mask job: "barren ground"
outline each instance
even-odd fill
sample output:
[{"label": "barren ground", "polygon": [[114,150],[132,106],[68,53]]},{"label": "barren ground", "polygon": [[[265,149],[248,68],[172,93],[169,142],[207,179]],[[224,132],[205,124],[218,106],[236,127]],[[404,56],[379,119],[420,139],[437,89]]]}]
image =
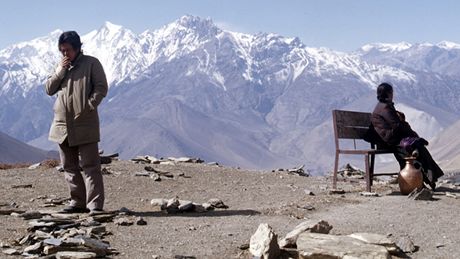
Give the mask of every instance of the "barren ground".
[{"label": "barren ground", "polygon": [[[115,161],[109,165],[104,165],[112,173],[104,176],[106,195],[106,210],[117,210],[125,206],[147,221],[147,225],[120,226],[107,222],[107,230],[113,233],[105,239],[120,253],[112,258],[151,258],[155,255],[165,258],[173,258],[177,255],[192,256],[199,258],[250,258],[248,252],[239,248],[242,244],[247,244],[260,223],[268,223],[281,238],[305,219],[327,220],[333,227],[332,234],[350,234],[354,232],[368,232],[388,235],[394,239],[409,235],[419,250],[407,256],[411,258],[460,258],[460,200],[445,196],[445,191],[460,195],[459,188],[444,184],[435,194],[433,201],[415,201],[398,194],[397,186],[376,182],[373,188],[381,197],[362,197],[359,192],[364,191],[364,180],[348,180],[339,182],[338,187],[347,191],[344,195],[330,195],[331,181],[325,177],[304,177],[283,172],[251,171],[200,164],[152,165],[157,169],[173,173],[175,178],[169,179],[164,177],[158,182],[148,177],[135,176],[135,172],[142,172],[145,165],[124,161]],[[68,197],[68,190],[62,174],[55,170],[40,167],[36,169],[20,169],[0,170],[0,204],[16,203],[23,210],[40,210],[44,200],[39,197]],[[200,213],[168,214],[150,206],[151,198],[176,198],[202,203],[212,198],[220,198],[230,208]],[[22,236],[26,233],[27,221],[11,216],[0,216],[0,242],[5,243]],[[21,184],[32,184],[32,188],[11,188]],[[315,195],[306,195],[305,189],[311,190]],[[313,206],[314,210],[303,209],[305,205]],[[1,254],[2,258],[15,258]]]}]

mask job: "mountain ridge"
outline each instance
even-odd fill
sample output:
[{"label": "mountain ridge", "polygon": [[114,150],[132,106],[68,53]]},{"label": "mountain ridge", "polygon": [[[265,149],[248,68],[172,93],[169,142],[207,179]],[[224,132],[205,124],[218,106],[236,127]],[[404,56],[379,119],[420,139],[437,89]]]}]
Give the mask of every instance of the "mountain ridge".
[{"label": "mountain ridge", "polygon": [[[324,135],[324,123],[330,120],[330,110],[347,107],[353,109],[372,109],[376,86],[383,81],[392,82],[396,89],[396,100],[407,112],[409,119],[425,118],[424,123],[429,123],[426,133],[432,137],[459,119],[460,105],[456,101],[460,96],[460,81],[450,74],[456,66],[456,56],[443,73],[399,67],[384,61],[378,62],[366,52],[345,53],[322,48],[307,47],[297,38],[288,38],[272,33],[246,34],[219,29],[211,20],[192,16],[185,16],[154,31],[148,30],[136,35],[126,28],[107,22],[98,29],[82,36],[84,53],[98,57],[105,68],[110,84],[109,94],[100,108],[103,146],[118,152],[125,158],[140,152],[168,150],[164,155],[176,156],[181,155],[198,156],[205,152],[207,159],[250,168],[283,167],[301,163],[324,171],[333,151],[332,146],[321,147],[331,137],[330,132]],[[60,31],[55,31],[40,44],[44,57],[23,55],[22,67],[6,57],[13,47],[0,51],[0,101],[2,112],[0,116],[0,129],[22,140],[46,146],[47,129],[52,118],[52,98],[45,96],[41,87],[47,74],[33,73],[26,68],[38,66],[38,60],[43,60],[41,67],[52,68],[59,58],[56,44],[57,38],[51,39]],[[194,123],[193,118],[205,125],[213,125],[217,128],[201,132],[193,129],[201,126]],[[325,150],[315,156],[324,157],[320,163],[309,156],[316,150]],[[170,118],[187,114],[187,120],[170,121]],[[257,154],[265,159],[258,160],[252,155],[245,160],[241,154]],[[143,136],[135,137],[121,132],[138,132]],[[162,102],[179,109],[162,109]],[[207,142],[204,146],[189,139]],[[142,148],[134,147],[142,140]],[[311,139],[305,139],[304,135],[311,135]],[[180,131],[181,127],[191,132]],[[26,114],[37,115],[30,118]],[[217,130],[222,134],[212,134]],[[365,100],[365,106],[359,100]],[[422,125],[414,125],[423,129]]]}]

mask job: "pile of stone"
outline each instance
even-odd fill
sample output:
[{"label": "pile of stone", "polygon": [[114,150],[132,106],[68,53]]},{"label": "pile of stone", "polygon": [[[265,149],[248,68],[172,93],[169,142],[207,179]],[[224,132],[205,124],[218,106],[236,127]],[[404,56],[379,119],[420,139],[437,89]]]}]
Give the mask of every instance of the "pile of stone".
[{"label": "pile of stone", "polygon": [[338,170],[337,175],[346,178],[360,179],[364,179],[365,173],[364,171],[359,168],[354,166],[347,163],[347,164]]},{"label": "pile of stone", "polygon": [[293,174],[308,177],[311,175],[309,171],[304,169],[305,164],[300,166],[295,168],[289,169],[285,169],[281,168],[274,170],[271,171],[274,172],[286,172],[290,174]]},{"label": "pile of stone", "polygon": [[102,155],[103,153],[103,151],[100,151],[100,154],[101,164],[110,164],[112,161],[120,159],[119,158],[119,154],[117,153],[106,155]]},{"label": "pile of stone", "polygon": [[179,200],[176,196],[175,198],[169,199],[156,198],[151,200],[151,205],[159,208],[163,211],[170,213],[196,212],[200,213],[216,209],[225,209],[229,208],[222,200],[215,198],[211,199],[207,202],[203,203],[198,203],[190,201],[184,200]]},{"label": "pile of stone", "polygon": [[176,177],[191,178],[191,176],[189,176],[184,173],[174,174],[170,172],[166,171],[164,171],[154,168],[151,166],[145,166],[144,169],[146,171],[138,172],[137,172],[133,175],[138,176],[150,177],[155,181],[160,181],[164,178],[169,179]]},{"label": "pile of stone", "polygon": [[153,156],[145,155],[143,156],[138,156],[130,160],[136,163],[149,164],[171,165],[175,165],[179,163],[202,163],[205,161],[199,158],[181,157],[177,158],[173,157],[163,158],[159,158],[159,159]]},{"label": "pile of stone", "polygon": [[28,221],[28,233],[24,236],[7,245],[3,245],[3,253],[9,255],[21,255],[29,258],[32,257],[36,258],[43,256],[46,258],[89,258],[104,257],[112,254],[116,254],[116,250],[110,247],[108,243],[103,240],[105,236],[110,234],[106,229],[105,223],[113,220],[119,214],[109,212],[94,216],[69,214],[61,214],[50,211],[29,211],[21,213],[14,212],[10,215],[22,218]]},{"label": "pile of stone", "polygon": [[284,238],[278,241],[278,237],[271,227],[267,223],[260,224],[257,230],[250,240],[249,251],[255,258],[264,258],[268,259],[281,257],[308,258],[391,258],[391,255],[401,255],[402,252],[412,252],[413,245],[410,240],[404,240],[405,245],[402,249],[398,245],[387,237],[379,234],[367,233],[354,233],[350,235],[331,235],[329,233],[332,228],[327,221],[317,221],[309,220],[300,224]]}]

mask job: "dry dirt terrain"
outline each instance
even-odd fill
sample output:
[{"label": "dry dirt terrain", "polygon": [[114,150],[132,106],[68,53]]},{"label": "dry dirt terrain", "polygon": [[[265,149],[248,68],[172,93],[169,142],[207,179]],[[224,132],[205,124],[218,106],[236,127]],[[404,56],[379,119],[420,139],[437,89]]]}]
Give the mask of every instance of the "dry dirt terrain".
[{"label": "dry dirt terrain", "polygon": [[[446,196],[446,192],[460,196],[458,185],[444,183],[430,201],[411,200],[399,194],[397,185],[384,182],[376,182],[373,189],[380,197],[366,197],[359,195],[364,189],[364,180],[346,179],[339,182],[338,188],[345,190],[345,194],[329,194],[332,182],[326,177],[305,177],[285,172],[251,171],[203,164],[151,165],[155,169],[172,173],[172,178],[162,177],[160,182],[144,176],[136,176],[136,172],[143,172],[146,165],[125,161],[116,161],[103,166],[110,173],[104,175],[106,195],[106,210],[118,210],[124,206],[146,221],[148,225],[119,226],[112,222],[106,223],[107,230],[113,234],[104,237],[119,254],[110,256],[114,258],[188,258],[245,258],[251,258],[249,252],[240,248],[247,244],[260,223],[268,223],[281,238],[305,219],[326,220],[333,226],[331,234],[350,234],[356,232],[368,232],[386,235],[395,240],[404,236],[409,237],[418,248],[417,252],[406,254],[407,258],[460,258],[460,198]],[[0,205],[8,206],[14,202],[19,210],[42,210],[45,198],[64,198],[69,196],[63,175],[54,168],[39,167],[35,169],[18,169],[0,170]],[[212,198],[220,198],[230,208],[198,213],[191,212],[170,214],[149,205],[152,198],[175,198],[202,203]],[[25,235],[28,221],[9,215],[0,215],[0,243],[7,244]],[[1,258],[16,258],[1,253]],[[59,210],[63,206],[56,206],[48,209]],[[305,190],[312,191],[314,195],[307,194]]]}]

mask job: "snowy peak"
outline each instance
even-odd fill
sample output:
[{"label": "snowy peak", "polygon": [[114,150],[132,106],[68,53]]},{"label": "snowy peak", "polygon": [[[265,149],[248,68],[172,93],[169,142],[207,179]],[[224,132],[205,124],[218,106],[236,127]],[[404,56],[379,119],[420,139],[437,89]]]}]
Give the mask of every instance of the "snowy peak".
[{"label": "snowy peak", "polygon": [[209,31],[209,29],[213,30],[211,29],[217,28],[214,24],[211,18],[207,18],[205,19],[195,16],[189,15],[185,15],[175,21],[175,23],[184,27],[187,28],[193,29],[197,31]]},{"label": "snowy peak", "polygon": [[406,50],[412,47],[412,44],[405,42],[401,42],[399,43],[374,43],[365,45],[359,49],[363,52],[379,51],[380,52],[399,52],[405,50]]},{"label": "snowy peak", "polygon": [[441,48],[449,50],[454,49],[458,49],[456,50],[460,49],[460,44],[448,41],[442,41],[436,45],[440,48]]},{"label": "snowy peak", "polygon": [[214,24],[210,18],[205,19],[198,17],[189,15],[185,15],[180,18],[174,22],[166,25],[162,28],[154,32],[157,37],[162,38],[167,41],[173,39],[182,40],[183,43],[194,41],[195,43],[199,40],[206,40],[214,37],[222,31]]}]

